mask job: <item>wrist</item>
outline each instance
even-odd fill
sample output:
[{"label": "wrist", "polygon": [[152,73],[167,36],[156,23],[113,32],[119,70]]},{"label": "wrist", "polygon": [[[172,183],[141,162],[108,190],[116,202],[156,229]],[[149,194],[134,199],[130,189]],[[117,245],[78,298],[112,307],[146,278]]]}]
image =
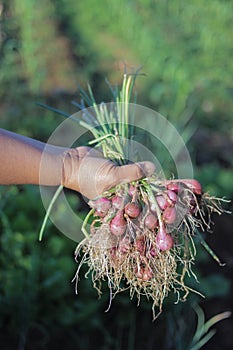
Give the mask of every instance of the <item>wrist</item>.
[{"label": "wrist", "polygon": [[65,187],[76,191],[79,191],[78,178],[78,172],[80,161],[79,152],[77,148],[73,148],[75,149],[69,149],[62,153],[61,158],[62,165],[61,168],[61,173],[60,184]]},{"label": "wrist", "polygon": [[64,155],[62,155],[67,151],[65,151],[59,147],[48,145],[44,148],[41,158],[40,168],[39,181],[40,185],[51,186],[58,186],[62,184],[62,175],[63,171]]}]

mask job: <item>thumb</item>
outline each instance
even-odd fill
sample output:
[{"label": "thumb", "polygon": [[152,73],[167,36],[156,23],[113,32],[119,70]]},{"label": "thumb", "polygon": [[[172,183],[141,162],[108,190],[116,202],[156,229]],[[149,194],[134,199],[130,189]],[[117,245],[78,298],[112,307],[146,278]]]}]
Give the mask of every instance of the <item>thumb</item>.
[{"label": "thumb", "polygon": [[155,170],[155,166],[152,162],[146,161],[142,162],[140,162],[122,166],[117,167],[117,179],[118,183],[125,183],[140,179],[141,178],[146,177],[152,175]]}]

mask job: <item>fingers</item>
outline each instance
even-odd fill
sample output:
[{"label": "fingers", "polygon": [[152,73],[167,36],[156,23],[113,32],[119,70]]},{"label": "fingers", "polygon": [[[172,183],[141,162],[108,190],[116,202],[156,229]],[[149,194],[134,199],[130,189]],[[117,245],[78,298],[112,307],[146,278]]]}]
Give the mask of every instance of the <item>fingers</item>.
[{"label": "fingers", "polygon": [[98,150],[97,149],[85,146],[80,146],[75,149],[76,151],[77,149],[79,157],[82,158],[87,157],[85,156],[92,157],[103,158],[103,153]]},{"label": "fingers", "polygon": [[154,163],[153,163],[149,161],[146,161],[142,162],[134,163],[140,167],[143,173],[143,176],[146,177],[150,176],[154,173],[156,168]]},{"label": "fingers", "polygon": [[118,167],[116,168],[117,174],[117,182],[120,183],[125,183],[137,180],[141,178],[146,177],[152,175],[155,170],[155,166],[152,162],[146,161],[145,162],[141,162]]}]

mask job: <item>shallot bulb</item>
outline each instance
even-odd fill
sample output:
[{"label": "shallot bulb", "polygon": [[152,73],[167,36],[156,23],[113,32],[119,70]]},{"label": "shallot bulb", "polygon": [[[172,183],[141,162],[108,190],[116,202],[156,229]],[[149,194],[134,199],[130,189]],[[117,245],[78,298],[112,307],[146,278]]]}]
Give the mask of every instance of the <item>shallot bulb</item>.
[{"label": "shallot bulb", "polygon": [[107,212],[106,211],[102,211],[97,209],[96,211],[95,209],[94,216],[99,216],[97,217],[104,218],[106,216]]},{"label": "shallot bulb", "polygon": [[129,187],[128,192],[131,197],[133,197],[137,190],[136,189],[134,185],[133,187],[132,183]]},{"label": "shallot bulb", "polygon": [[130,217],[133,218],[137,218],[139,215],[141,211],[140,206],[135,202],[129,202],[131,203],[127,203],[124,209],[125,213],[126,214]]},{"label": "shallot bulb", "polygon": [[152,247],[147,253],[147,255],[146,253],[147,258],[152,258],[150,257],[154,258],[157,254],[157,253],[156,249]]},{"label": "shallot bulb", "polygon": [[142,280],[144,281],[148,281],[152,278],[153,274],[151,270],[148,266],[145,266],[143,270]]},{"label": "shallot bulb", "polygon": [[167,182],[167,186],[166,184],[167,189],[172,191],[176,193],[177,194],[179,192],[180,188],[179,184],[177,182],[171,181],[173,182]]},{"label": "shallot bulb", "polygon": [[124,234],[126,229],[126,221],[124,217],[124,212],[123,210],[119,210],[116,214],[114,218],[111,220],[110,225],[110,229],[113,235],[114,234],[116,236],[120,236]]},{"label": "shallot bulb", "polygon": [[136,274],[137,278],[141,279],[145,282],[150,280],[153,276],[153,274],[151,270],[148,266],[140,266],[140,267],[136,269]]},{"label": "shallot bulb", "polygon": [[170,200],[174,203],[178,202],[177,201],[177,195],[175,191],[171,190],[167,190],[167,194]]},{"label": "shallot bulb", "polygon": [[180,185],[178,184],[183,184],[185,185],[196,194],[199,195],[203,194],[202,193],[202,187],[200,183],[197,180],[193,179],[173,179],[175,180],[167,181],[166,180],[167,185],[166,186],[167,188],[176,192],[178,192],[180,189]]},{"label": "shallot bulb", "polygon": [[176,211],[175,207],[168,207],[164,210],[163,215],[163,219],[166,224],[170,224],[174,223],[174,222],[176,218]]},{"label": "shallot bulb", "polygon": [[137,251],[142,255],[144,255],[145,251],[145,239],[142,235],[142,237],[137,238],[135,242],[135,246]]},{"label": "shallot bulb", "polygon": [[165,226],[163,224],[159,229],[156,238],[157,247],[162,251],[170,250],[173,246],[174,242],[172,236],[166,232]]},{"label": "shallot bulb", "polygon": [[129,237],[125,236],[126,237],[123,237],[119,243],[119,245],[118,249],[120,253],[125,254],[129,252],[130,248],[130,241]]},{"label": "shallot bulb", "polygon": [[162,195],[158,195],[157,197],[156,195],[156,200],[160,209],[164,210],[168,205],[167,199]]},{"label": "shallot bulb", "polygon": [[108,212],[108,211],[111,207],[111,200],[105,197],[101,197],[96,200],[90,200],[88,204],[89,204],[90,207],[95,209],[100,212]]},{"label": "shallot bulb", "polygon": [[151,213],[147,214],[144,220],[144,222],[145,226],[151,230],[153,230],[157,227],[158,223],[158,220],[156,215]]},{"label": "shallot bulb", "polygon": [[124,198],[120,196],[117,195],[112,198],[112,203],[113,207],[115,207],[117,209],[123,209],[124,203]]},{"label": "shallot bulb", "polygon": [[200,195],[202,194],[202,187],[200,183],[198,181],[194,179],[181,179],[180,181],[185,184],[188,188],[192,190],[195,194]]}]

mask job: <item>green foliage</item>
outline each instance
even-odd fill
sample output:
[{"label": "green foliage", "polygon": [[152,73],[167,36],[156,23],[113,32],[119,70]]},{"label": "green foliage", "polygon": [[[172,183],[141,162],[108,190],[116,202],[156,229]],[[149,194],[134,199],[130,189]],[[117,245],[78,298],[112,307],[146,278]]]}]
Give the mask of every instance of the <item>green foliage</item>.
[{"label": "green foliage", "polygon": [[204,313],[200,307],[196,307],[196,312],[198,317],[198,321],[197,328],[192,340],[191,344],[189,348],[191,350],[198,350],[204,346],[214,335],[216,331],[211,329],[213,325],[214,325],[218,322],[226,318],[230,317],[231,313],[230,312],[226,312],[215,316],[205,322],[205,318]]},{"label": "green foliage", "polygon": [[13,6],[19,28],[19,36],[21,44],[20,51],[22,59],[23,76],[28,80],[30,90],[35,93],[42,90],[55,89],[74,88],[72,60],[67,61],[69,52],[65,41],[57,35],[57,27],[55,19],[55,8],[52,2],[43,0],[39,3],[36,1],[25,0],[21,2],[15,0]]},{"label": "green foliage", "polygon": [[72,13],[70,20],[74,29],[88,42],[89,47],[94,49],[99,60],[103,60],[107,66],[113,67],[113,60],[129,61],[129,64],[142,65],[148,76],[142,87],[143,100],[157,107],[161,113],[169,116],[173,121],[181,118],[187,102],[187,98],[195,91],[196,102],[192,108],[196,108],[201,102],[202,96],[209,92],[210,101],[216,108],[220,104],[226,103],[233,107],[229,91],[225,91],[224,95],[217,101],[213,99],[213,91],[219,96],[224,88],[231,87],[231,73],[233,69],[233,65],[230,61],[225,71],[226,57],[231,57],[232,7],[232,2],[211,1],[207,7],[204,0],[195,1],[195,5],[189,2],[178,1],[174,2],[164,1],[150,2],[146,5],[140,1],[123,1],[105,0],[100,3],[93,0],[75,3],[71,0],[65,2]]},{"label": "green foliage", "polygon": [[232,170],[233,169],[225,169],[215,162],[212,163],[208,165],[209,166],[204,165],[198,169],[197,174],[198,178],[203,182],[206,182],[206,190],[210,192],[213,196],[214,193],[216,196],[220,196],[224,194],[226,194],[227,198],[232,198],[233,196]]}]

